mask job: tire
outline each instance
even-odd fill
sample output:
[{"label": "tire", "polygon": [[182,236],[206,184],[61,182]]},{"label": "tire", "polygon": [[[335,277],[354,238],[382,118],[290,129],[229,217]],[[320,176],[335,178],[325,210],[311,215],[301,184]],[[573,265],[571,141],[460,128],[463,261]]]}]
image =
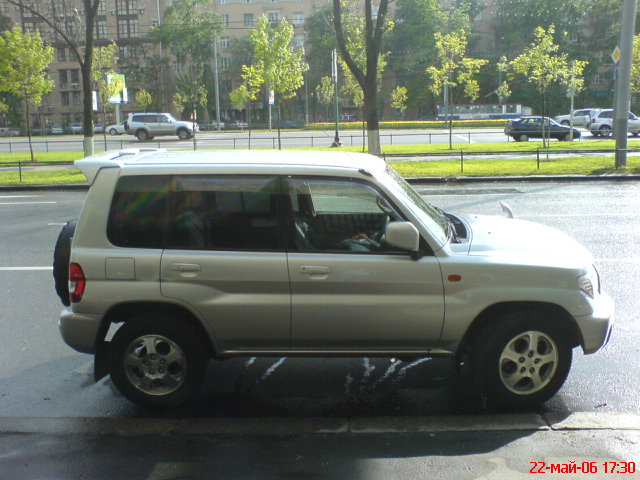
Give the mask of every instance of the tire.
[{"label": "tire", "polygon": [[144,313],[133,318],[118,329],[112,340],[110,350],[110,375],[113,382],[120,392],[129,400],[143,407],[156,408],[169,408],[189,403],[200,388],[209,359],[199,334],[185,321],[158,313]]},{"label": "tire", "polygon": [[53,274],[56,292],[64,306],[69,306],[70,304],[68,284],[69,266],[71,247],[71,241],[76,228],[77,220],[74,219],[67,222],[61,231],[55,245],[53,259]]},{"label": "tire", "polygon": [[504,313],[497,323],[493,322],[480,331],[471,348],[471,369],[476,388],[489,407],[511,410],[525,410],[530,409],[551,398],[562,386],[568,375],[572,359],[572,346],[569,341],[570,335],[559,323],[557,318],[543,311],[512,311]]},{"label": "tire", "polygon": [[518,137],[518,141],[523,142],[527,142],[529,139],[528,135],[524,134],[520,134]]},{"label": "tire", "polygon": [[109,130],[109,134],[112,136],[114,136],[118,134],[117,130],[114,128],[113,128]]},{"label": "tire", "polygon": [[601,136],[604,137],[610,137],[612,134],[612,129],[610,126],[606,125],[602,125],[599,130]]},{"label": "tire", "polygon": [[568,142],[572,140],[572,139],[570,134],[567,134],[563,136],[561,140],[562,141]]},{"label": "tire", "polygon": [[566,120],[563,120],[561,123],[561,125],[568,126],[570,125],[570,121]]},{"label": "tire", "polygon": [[179,139],[182,140],[186,140],[190,138],[191,136],[190,132],[186,129],[184,128],[182,128],[178,130],[177,134]]},{"label": "tire", "polygon": [[149,133],[144,130],[138,130],[136,133],[136,137],[139,139],[137,140],[144,141],[150,138]]}]

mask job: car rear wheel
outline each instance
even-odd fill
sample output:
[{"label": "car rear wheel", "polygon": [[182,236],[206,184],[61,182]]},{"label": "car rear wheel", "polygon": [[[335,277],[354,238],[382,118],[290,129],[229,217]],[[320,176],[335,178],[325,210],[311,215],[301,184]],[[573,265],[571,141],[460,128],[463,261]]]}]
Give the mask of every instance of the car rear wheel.
[{"label": "car rear wheel", "polygon": [[164,408],[178,406],[189,402],[200,388],[208,362],[208,357],[200,335],[186,321],[156,313],[140,314],[126,323],[116,332],[111,343],[110,356],[110,375],[113,382],[120,392],[129,400],[139,405],[154,408]]},{"label": "car rear wheel", "polygon": [[568,133],[562,137],[562,141],[568,142],[572,140],[572,138],[570,134]]},{"label": "car rear wheel", "polygon": [[601,136],[606,137],[610,137],[612,133],[612,130],[610,126],[606,125],[602,125],[599,130]]},{"label": "car rear wheel", "polygon": [[114,128],[113,128],[109,130],[109,134],[113,136],[117,135],[117,130]]},{"label": "car rear wheel", "polygon": [[178,134],[179,139],[184,140],[189,139],[191,135],[190,136],[190,132],[187,129],[183,128],[179,130],[178,130],[177,134]]},{"label": "car rear wheel", "polygon": [[545,311],[513,311],[503,314],[497,323],[489,323],[476,338],[471,350],[471,367],[477,390],[486,401],[488,406],[516,410],[529,409],[551,398],[561,387],[568,376],[572,359],[572,345],[568,339],[570,335],[552,315]]},{"label": "car rear wheel", "polygon": [[67,222],[61,231],[55,244],[53,260],[53,273],[55,285],[55,290],[64,306],[70,306],[68,279],[69,281],[69,264],[71,248],[71,241],[76,228],[77,220],[74,219]]},{"label": "car rear wheel", "polygon": [[518,141],[523,142],[527,142],[529,139],[528,135],[524,134],[522,134],[518,136]]},{"label": "car rear wheel", "polygon": [[140,141],[144,141],[148,139],[149,139],[149,134],[144,130],[140,130],[136,132],[136,136]]}]

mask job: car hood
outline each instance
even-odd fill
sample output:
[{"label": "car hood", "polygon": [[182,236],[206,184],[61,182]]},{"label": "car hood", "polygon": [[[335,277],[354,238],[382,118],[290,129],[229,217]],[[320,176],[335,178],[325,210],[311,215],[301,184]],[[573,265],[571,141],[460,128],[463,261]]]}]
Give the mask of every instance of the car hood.
[{"label": "car hood", "polygon": [[462,217],[467,223],[471,230],[468,254],[474,256],[508,257],[512,262],[517,260],[521,263],[547,264],[557,266],[565,266],[573,268],[580,268],[593,264],[591,253],[579,243],[564,233],[556,229],[529,221],[500,217],[476,215],[463,215]]}]

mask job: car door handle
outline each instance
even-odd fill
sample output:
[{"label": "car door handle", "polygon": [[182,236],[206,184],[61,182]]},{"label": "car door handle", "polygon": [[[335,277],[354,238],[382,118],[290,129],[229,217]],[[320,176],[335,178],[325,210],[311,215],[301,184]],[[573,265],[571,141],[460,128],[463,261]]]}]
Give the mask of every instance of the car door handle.
[{"label": "car door handle", "polygon": [[300,272],[304,274],[308,275],[312,277],[321,277],[323,278],[329,275],[331,271],[329,267],[319,266],[300,266]]},{"label": "car door handle", "polygon": [[170,267],[172,271],[185,272],[198,272],[202,271],[202,269],[201,265],[197,264],[183,263],[172,263]]}]

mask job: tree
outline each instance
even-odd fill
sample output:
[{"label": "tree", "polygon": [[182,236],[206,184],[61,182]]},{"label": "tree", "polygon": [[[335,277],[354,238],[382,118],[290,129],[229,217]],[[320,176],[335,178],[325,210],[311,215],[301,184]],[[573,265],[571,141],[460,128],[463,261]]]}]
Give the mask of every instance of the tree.
[{"label": "tree", "polygon": [[[67,45],[73,55],[79,63],[82,77],[84,142],[83,146],[85,157],[94,153],[93,138],[92,81],[92,69],[96,19],[99,5],[101,0],[79,0],[83,8],[85,20],[83,28],[79,26],[81,19],[74,0],[52,0],[48,2],[27,0],[5,0],[11,4],[17,6],[43,22],[54,31]],[[82,31],[84,36],[82,41]]]},{"label": "tree", "polygon": [[407,88],[403,86],[397,86],[392,93],[392,101],[391,103],[392,107],[400,112],[402,118],[404,118],[404,115],[407,108]]},{"label": "tree", "polygon": [[[458,31],[443,35],[439,32],[435,33],[439,67],[431,66],[426,69],[432,80],[431,91],[436,95],[444,91],[447,92],[447,113],[451,113],[450,107],[455,96],[465,96],[472,102],[479,96],[479,85],[475,77],[481,67],[489,62],[484,59],[478,59],[466,57],[467,39],[467,31]],[[452,116],[449,114],[449,148],[452,149]]]},{"label": "tree", "polygon": [[[278,105],[281,112],[281,99],[292,98],[304,82],[304,74],[308,69],[301,50],[295,50],[292,45],[294,31],[292,26],[283,18],[277,25],[273,25],[265,16],[261,16],[257,25],[251,32],[251,41],[253,48],[253,63],[249,66],[243,66],[243,78],[252,90],[256,91],[264,86],[268,89],[272,89],[278,97]],[[281,149],[280,130],[280,122],[278,122],[278,144]]]},{"label": "tree", "polygon": [[248,148],[251,149],[251,124],[249,110],[250,101],[255,99],[256,92],[249,89],[243,84],[229,93],[229,98],[233,107],[239,109],[246,109],[246,119],[248,130]]},{"label": "tree", "polygon": [[574,98],[577,93],[584,89],[584,81],[583,72],[588,63],[587,61],[572,60],[563,73],[560,83],[567,88],[567,94],[569,97],[571,102],[570,109],[570,132],[569,136],[571,142],[573,139],[573,120]]},{"label": "tree", "polygon": [[138,109],[146,113],[146,109],[153,103],[153,99],[149,91],[144,88],[138,90],[135,96],[135,104]]},{"label": "tree", "polygon": [[[536,27],[534,35],[535,39],[523,53],[509,63],[514,72],[524,76],[528,82],[535,85],[540,96],[541,114],[544,119],[546,113],[545,104],[545,96],[552,85],[561,83],[562,80],[568,76],[568,54],[558,54],[559,46],[554,41],[555,26],[551,25],[547,31],[542,27]],[[548,145],[548,138],[544,139],[544,121],[543,123],[543,145]]]},{"label": "tree", "polygon": [[207,91],[205,87],[201,82],[202,72],[194,69],[191,69],[178,75],[176,85],[177,91],[174,96],[174,104],[179,111],[187,110],[192,121],[193,129],[193,150],[197,148],[195,123],[197,118],[197,108],[206,106],[207,98]]},{"label": "tree", "polygon": [[380,0],[377,12],[374,14],[372,0],[364,0],[364,28],[362,32],[363,43],[364,47],[362,51],[365,56],[364,68],[360,66],[349,50],[348,46],[349,41],[345,33],[345,25],[343,25],[343,9],[341,0],[333,0],[333,21],[340,55],[362,90],[364,101],[364,119],[367,123],[368,141],[368,152],[374,154],[381,154],[379,131],[378,105],[377,100],[379,78],[378,73],[380,55],[383,35],[391,28],[392,24],[387,19],[389,0]]},{"label": "tree", "polygon": [[105,151],[107,148],[106,132],[107,120],[107,113],[112,107],[108,100],[121,91],[122,87],[121,82],[111,81],[114,77],[118,56],[117,45],[113,43],[109,45],[95,49],[94,54],[92,74],[93,78],[93,88],[98,93],[99,101],[102,110],[104,127],[103,132],[104,145]]},{"label": "tree", "polygon": [[149,34],[149,38],[156,42],[169,47],[183,70],[190,70],[187,74],[189,89],[194,88],[193,82],[198,82],[205,90],[205,100],[207,94],[205,86],[205,74],[208,70],[208,64],[214,56],[214,42],[220,35],[224,27],[222,17],[218,13],[202,9],[212,3],[212,0],[175,0],[166,8],[163,24],[153,28]]},{"label": "tree", "polygon": [[389,67],[395,74],[397,80],[407,87],[407,105],[423,111],[433,109],[434,102],[429,89],[429,79],[422,74],[426,66],[436,64],[437,56],[435,32],[443,33],[460,30],[470,31],[472,26],[469,19],[474,17],[482,2],[455,2],[451,10],[444,8],[441,0],[398,0],[394,17],[395,27],[390,33],[386,46],[391,52],[388,57]]},{"label": "tree", "polygon": [[326,120],[328,121],[330,116],[329,113],[331,104],[335,101],[335,86],[332,79],[328,76],[324,76],[316,87],[315,91],[316,97],[318,103],[325,106],[326,110]]},{"label": "tree", "polygon": [[34,156],[31,137],[30,106],[37,107],[41,102],[42,96],[48,94],[53,89],[53,83],[46,70],[53,59],[53,48],[44,45],[39,33],[23,33],[20,27],[15,27],[11,30],[5,31],[0,37],[0,76],[2,80],[0,84],[0,90],[11,93],[24,102],[31,161],[34,162]]}]

